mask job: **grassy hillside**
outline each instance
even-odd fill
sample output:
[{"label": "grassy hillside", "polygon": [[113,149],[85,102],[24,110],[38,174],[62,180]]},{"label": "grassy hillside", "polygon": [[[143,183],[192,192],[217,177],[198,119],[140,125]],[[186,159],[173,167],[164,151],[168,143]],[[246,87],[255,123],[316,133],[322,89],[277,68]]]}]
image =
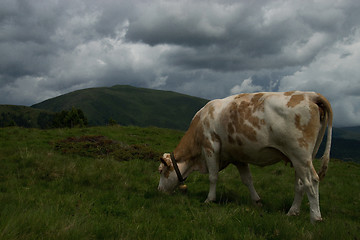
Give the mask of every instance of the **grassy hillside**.
[{"label": "grassy hillside", "polygon": [[193,116],[200,108],[204,106],[207,100],[189,96],[173,92],[147,89],[128,86],[118,85],[119,86],[86,89],[73,92],[33,105],[34,108],[44,109],[56,112],[74,107],[82,109],[85,115],[88,119],[90,125],[106,125],[111,118],[121,125],[154,126],[177,129],[186,129]]},{"label": "grassy hillside", "polygon": [[[331,160],[327,176],[320,184],[320,204],[324,222],[312,226],[309,220],[309,207],[305,196],[300,216],[288,218],[285,214],[292,202],[294,194],[293,187],[294,174],[293,169],[281,163],[266,168],[251,167],[255,186],[263,201],[263,207],[259,208],[252,205],[248,190],[243,185],[235,168],[231,166],[221,172],[217,190],[218,202],[209,205],[204,203],[209,186],[207,176],[195,173],[189,176],[187,183],[189,189],[187,195],[176,192],[170,195],[159,193],[156,188],[159,180],[157,156],[134,154],[138,151],[154,153],[169,152],[176,146],[183,133],[180,131],[155,128],[123,127],[114,126],[86,128],[41,130],[14,127],[0,129],[0,239],[335,239],[357,239],[360,235],[360,165]],[[115,143],[117,151],[110,151]],[[117,157],[129,153],[127,158]],[[95,146],[93,139],[100,139]],[[315,160],[315,165],[319,166],[319,161]],[[83,141],[92,139],[88,144]]]},{"label": "grassy hillside", "polygon": [[0,105],[0,127],[13,126],[20,126],[25,127],[40,128],[42,124],[46,121],[52,113],[46,110],[39,109],[35,109],[30,107],[25,106],[9,105]]}]

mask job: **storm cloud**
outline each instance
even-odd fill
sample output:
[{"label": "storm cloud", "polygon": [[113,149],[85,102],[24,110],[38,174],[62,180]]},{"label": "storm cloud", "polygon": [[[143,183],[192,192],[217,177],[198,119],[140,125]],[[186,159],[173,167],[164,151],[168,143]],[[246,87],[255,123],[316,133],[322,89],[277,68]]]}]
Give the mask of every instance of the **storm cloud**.
[{"label": "storm cloud", "polygon": [[210,1],[150,1],[80,0],[48,1],[2,0],[0,4],[0,104],[15,104],[30,105],[61,94],[83,88],[123,84],[175,91],[210,99],[218,98],[242,92],[304,90],[321,92],[332,102],[335,114],[335,125],[340,126],[360,125],[360,71],[358,66],[360,59],[360,2],[355,0],[349,1]]}]

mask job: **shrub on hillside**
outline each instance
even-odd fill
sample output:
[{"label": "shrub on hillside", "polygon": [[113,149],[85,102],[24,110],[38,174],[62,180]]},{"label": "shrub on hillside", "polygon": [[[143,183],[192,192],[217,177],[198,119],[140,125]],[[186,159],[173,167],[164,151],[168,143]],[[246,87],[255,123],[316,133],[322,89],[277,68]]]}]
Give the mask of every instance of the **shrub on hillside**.
[{"label": "shrub on hillside", "polygon": [[112,140],[103,136],[82,136],[78,137],[71,137],[55,142],[54,147],[58,150],[65,154],[74,154],[87,157],[98,158],[109,156],[119,161],[128,161],[134,159],[138,159],[157,160],[159,153],[153,151],[150,147],[145,144],[134,144],[130,145],[120,142]]},{"label": "shrub on hillside", "polygon": [[53,118],[52,122],[52,126],[55,128],[60,128],[67,127],[71,128],[76,127],[84,127],[88,125],[88,121],[84,114],[82,110],[74,107],[72,107],[72,109],[68,111],[66,110],[61,111],[60,113],[56,113]]}]

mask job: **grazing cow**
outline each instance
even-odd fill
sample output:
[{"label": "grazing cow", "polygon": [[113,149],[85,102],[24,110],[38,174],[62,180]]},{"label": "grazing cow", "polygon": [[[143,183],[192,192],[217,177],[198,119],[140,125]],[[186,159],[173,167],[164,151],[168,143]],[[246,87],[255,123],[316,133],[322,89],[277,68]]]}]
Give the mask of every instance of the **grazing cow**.
[{"label": "grazing cow", "polygon": [[[263,166],[274,164],[282,160],[291,163],[295,170],[295,198],[287,215],[297,215],[300,210],[301,203],[304,193],[307,194],[310,205],[310,217],[312,222],[322,220],[319,205],[319,195],[318,188],[319,182],[325,175],[329,161],[332,130],[332,111],[331,106],[327,99],[320,94],[313,92],[292,91],[281,93],[267,93],[241,94],[211,101],[198,111],[192,120],[189,128],[172,154],[166,153],[162,156],[159,171],[161,175],[158,189],[161,191],[170,192],[180,185],[184,188],[183,181],[191,172],[196,170],[202,173],[209,173],[210,187],[206,202],[214,201],[216,197],[216,185],[218,177],[218,172],[231,163],[236,166],[241,176],[242,182],[248,187],[252,200],[257,203],[260,198],[254,187],[248,164]],[[320,172],[316,173],[312,162],[318,150],[325,133],[327,127],[327,139]]]}]

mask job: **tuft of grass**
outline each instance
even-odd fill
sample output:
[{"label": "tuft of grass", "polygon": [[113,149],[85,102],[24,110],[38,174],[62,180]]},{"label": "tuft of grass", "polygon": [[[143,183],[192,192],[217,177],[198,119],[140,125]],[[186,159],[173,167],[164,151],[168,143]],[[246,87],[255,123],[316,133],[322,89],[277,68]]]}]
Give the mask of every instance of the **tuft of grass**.
[{"label": "tuft of grass", "polygon": [[82,156],[95,158],[104,157],[112,157],[117,160],[122,161],[126,161],[134,159],[140,159],[157,160],[160,153],[156,152],[149,148],[147,144],[132,144],[130,145],[115,141],[108,138],[104,136],[87,136],[73,137],[69,137],[65,139],[57,141],[54,144],[55,149],[58,150],[64,154],[76,154]]},{"label": "tuft of grass", "polygon": [[[358,239],[360,235],[360,185],[360,164],[348,163],[334,160],[330,161],[328,174],[320,184],[320,206],[325,221],[315,225],[310,224],[307,200],[304,196],[301,215],[289,218],[285,215],[292,202],[294,194],[294,170],[282,163],[263,168],[251,166],[255,186],[263,201],[261,208],[252,205],[248,190],[241,182],[240,176],[233,165],[221,171],[217,189],[217,202],[210,204],[203,203],[209,189],[208,176],[197,173],[190,174],[187,183],[189,192],[185,195],[177,191],[169,195],[158,192],[156,188],[159,180],[157,169],[159,162],[146,160],[140,155],[133,156],[127,161],[118,161],[114,151],[107,150],[123,146],[141,145],[155,153],[170,152],[176,145],[184,132],[165,129],[111,126],[79,129],[64,129],[42,130],[16,128],[3,128],[0,132],[0,239],[193,239],[334,239]],[[88,139],[98,139],[90,147]],[[71,145],[77,150],[69,150]],[[101,145],[99,152],[94,150]],[[67,149],[63,153],[60,149]]]}]

